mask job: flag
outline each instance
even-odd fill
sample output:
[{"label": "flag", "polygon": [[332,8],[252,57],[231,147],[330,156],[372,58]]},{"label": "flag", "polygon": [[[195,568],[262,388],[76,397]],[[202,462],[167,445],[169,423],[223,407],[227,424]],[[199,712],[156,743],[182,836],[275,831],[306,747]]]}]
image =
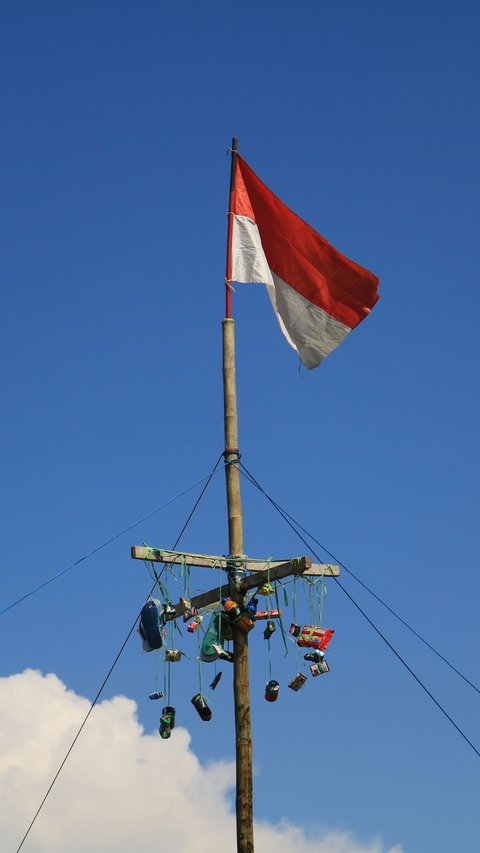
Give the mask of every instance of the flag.
[{"label": "flag", "polygon": [[233,217],[231,252],[231,280],[242,283],[252,282],[265,284],[280,326],[289,343],[298,353],[303,364],[310,369],[318,366],[329,353],[344,340],[348,333],[366,317],[378,299],[378,278],[372,273],[350,260],[292,211],[268,189],[241,157],[237,156],[230,212]]}]

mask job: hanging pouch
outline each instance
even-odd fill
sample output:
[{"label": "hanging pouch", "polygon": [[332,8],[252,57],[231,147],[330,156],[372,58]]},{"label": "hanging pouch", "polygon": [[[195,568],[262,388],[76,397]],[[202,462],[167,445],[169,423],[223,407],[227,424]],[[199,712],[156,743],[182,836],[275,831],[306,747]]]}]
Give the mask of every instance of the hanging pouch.
[{"label": "hanging pouch", "polygon": [[149,599],[143,607],[140,615],[139,632],[142,639],[144,650],[148,652],[157,649],[161,648],[163,644],[161,615],[163,608],[159,600],[153,599]]},{"label": "hanging pouch", "polygon": [[218,659],[222,651],[225,638],[225,625],[228,620],[228,618],[224,612],[217,610],[213,614],[202,643],[200,654],[200,659],[205,662],[212,662]]}]

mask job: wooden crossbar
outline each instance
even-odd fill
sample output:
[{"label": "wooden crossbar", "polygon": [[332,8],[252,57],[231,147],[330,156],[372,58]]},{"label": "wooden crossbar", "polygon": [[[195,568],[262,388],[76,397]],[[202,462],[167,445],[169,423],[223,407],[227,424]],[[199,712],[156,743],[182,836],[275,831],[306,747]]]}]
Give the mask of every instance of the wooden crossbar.
[{"label": "wooden crossbar", "polygon": [[[147,561],[159,562],[171,564],[185,564],[199,567],[228,569],[236,571],[243,569],[248,572],[269,572],[272,580],[272,571],[278,567],[290,565],[290,571],[281,577],[295,574],[293,567],[296,561],[292,560],[287,561],[258,559],[251,559],[247,557],[228,558],[223,555],[206,555],[164,550],[145,546],[132,546],[131,551],[132,558]],[[338,565],[313,563],[310,557],[301,557],[296,560],[306,560],[304,570],[298,573],[307,576],[313,576],[336,577],[340,575],[340,569]],[[251,586],[258,585],[258,577]],[[242,585],[246,579],[246,578],[242,578]]]},{"label": "wooden crossbar", "polygon": [[[243,594],[251,589],[262,586],[265,582],[270,581],[270,582],[294,575],[303,575],[307,568],[311,558],[302,557],[295,560],[277,564],[275,568],[270,568],[260,573],[256,573],[246,576],[239,581],[239,592]],[[199,610],[212,604],[219,603],[222,598],[234,595],[228,583],[193,597],[190,600],[191,605]],[[174,605],[175,607],[175,618],[183,616],[185,609],[184,604],[178,603]]]}]

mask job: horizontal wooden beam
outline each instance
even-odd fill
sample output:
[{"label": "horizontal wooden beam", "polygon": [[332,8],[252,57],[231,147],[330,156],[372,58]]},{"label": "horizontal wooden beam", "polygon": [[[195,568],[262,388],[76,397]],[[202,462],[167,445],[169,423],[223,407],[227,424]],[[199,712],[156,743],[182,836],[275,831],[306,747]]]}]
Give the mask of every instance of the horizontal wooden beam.
[{"label": "horizontal wooden beam", "polygon": [[[191,606],[199,610],[212,604],[219,603],[221,599],[230,595],[230,589],[228,583],[222,586],[206,592],[190,598]],[[174,604],[175,610],[175,618],[183,616],[185,609],[184,605],[180,603]]]},{"label": "horizontal wooden beam", "polygon": [[[210,568],[233,569],[243,568],[249,572],[269,572],[272,578],[272,570],[280,566],[285,566],[287,561],[273,561],[247,558],[228,559],[224,556],[197,554],[164,550],[145,546],[132,546],[131,551],[132,558],[147,561],[159,562],[171,564],[181,564],[185,562],[188,565]],[[311,563],[311,557],[303,557],[297,559],[307,561],[304,570],[298,573],[307,576],[314,576],[335,577],[340,575],[339,565]],[[293,565],[294,560],[288,560],[289,564]],[[288,574],[295,574],[291,570]],[[255,580],[253,586],[257,585]]]},{"label": "horizontal wooden beam", "polygon": [[273,567],[269,567],[263,571],[254,573],[241,578],[238,584],[240,592],[244,592],[255,587],[259,587],[268,582],[272,582],[286,577],[302,575],[313,566],[309,557],[302,557],[293,560],[278,564]]},{"label": "horizontal wooden beam", "polygon": [[[294,575],[298,576],[304,573],[310,563],[310,558],[303,557],[296,560],[277,564],[275,568],[270,568],[262,572],[256,573],[243,577],[239,582],[239,592],[243,594],[251,589],[259,587],[268,581],[272,582],[287,577]],[[232,595],[231,589],[228,584],[224,584],[190,599],[191,605],[199,610],[214,603],[219,603],[222,598]],[[185,611],[185,607],[180,603],[174,605],[175,607],[175,619],[183,615]]]}]

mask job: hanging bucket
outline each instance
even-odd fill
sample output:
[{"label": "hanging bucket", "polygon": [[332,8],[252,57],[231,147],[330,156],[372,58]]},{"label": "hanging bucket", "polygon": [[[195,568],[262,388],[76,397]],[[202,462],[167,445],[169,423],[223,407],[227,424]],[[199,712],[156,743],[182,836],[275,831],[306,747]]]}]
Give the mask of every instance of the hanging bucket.
[{"label": "hanging bucket", "polygon": [[265,699],[270,702],[274,702],[277,701],[280,685],[278,681],[274,680],[267,681],[265,692]]},{"label": "hanging bucket", "polygon": [[194,696],[191,701],[197,711],[199,715],[203,721],[210,721],[212,717],[212,712],[208,705],[206,700],[204,696],[199,693]]}]

